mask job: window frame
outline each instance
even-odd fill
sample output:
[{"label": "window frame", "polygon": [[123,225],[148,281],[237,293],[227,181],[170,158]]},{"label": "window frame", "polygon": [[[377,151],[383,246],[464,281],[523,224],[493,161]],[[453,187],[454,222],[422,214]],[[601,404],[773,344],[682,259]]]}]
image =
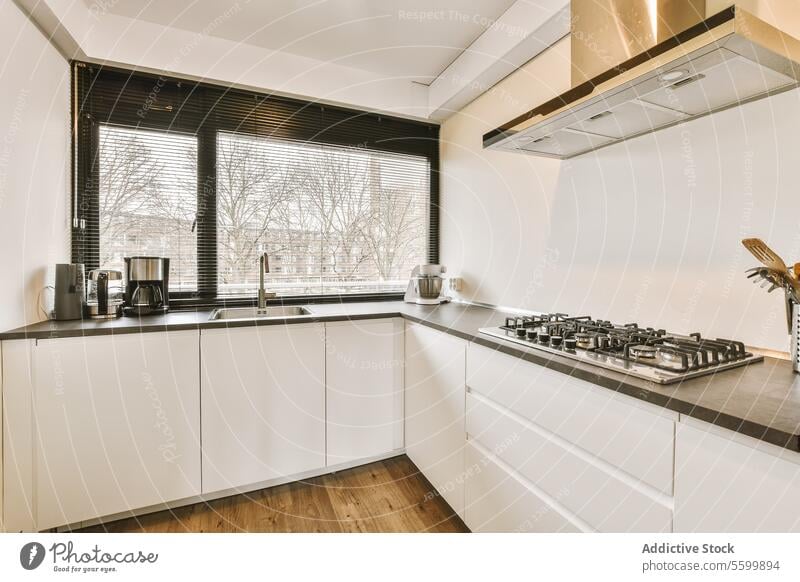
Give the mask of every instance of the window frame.
[{"label": "window frame", "polygon": [[[429,162],[429,199],[427,233],[427,262],[439,262],[439,129],[438,125],[235,88],[73,61],[72,66],[73,175],[72,192],[72,261],[84,264],[87,270],[99,267],[99,167],[99,127],[105,124],[132,128],[189,133],[196,135],[198,152],[197,167],[197,290],[193,292],[170,292],[170,301],[187,306],[250,304],[256,296],[232,297],[218,294],[216,167],[217,132],[224,131],[329,145],[424,156]],[[330,302],[398,299],[402,292],[280,296],[281,302]]]}]

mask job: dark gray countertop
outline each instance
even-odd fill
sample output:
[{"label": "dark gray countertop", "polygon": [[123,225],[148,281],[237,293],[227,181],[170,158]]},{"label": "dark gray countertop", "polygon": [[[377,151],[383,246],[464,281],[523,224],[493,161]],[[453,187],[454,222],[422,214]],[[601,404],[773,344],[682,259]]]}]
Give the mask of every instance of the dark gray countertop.
[{"label": "dark gray countertop", "polygon": [[504,314],[493,309],[459,304],[448,304],[437,306],[419,306],[396,302],[373,302],[369,303],[330,304],[311,305],[312,316],[252,321],[208,321],[210,310],[174,312],[165,315],[138,319],[126,318],[103,322],[83,321],[65,322],[45,321],[0,334],[0,340],[57,338],[188,329],[204,329],[281,324],[293,322],[330,321],[395,316],[404,318],[580,379],[725,428],[789,449],[800,451],[800,375],[794,374],[788,361],[766,358],[764,362],[666,386],[599,368],[479,334],[478,329],[503,324]]}]

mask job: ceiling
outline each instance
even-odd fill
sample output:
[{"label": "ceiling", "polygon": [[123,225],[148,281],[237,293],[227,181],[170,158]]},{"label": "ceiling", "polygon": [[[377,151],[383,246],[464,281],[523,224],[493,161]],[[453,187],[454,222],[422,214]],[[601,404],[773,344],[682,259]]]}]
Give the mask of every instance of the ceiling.
[{"label": "ceiling", "polygon": [[[195,0],[191,2],[164,2],[133,0],[116,0],[103,6],[104,11],[112,14],[209,35],[277,51],[299,55],[392,77],[401,77],[428,84],[513,4],[515,0],[275,0],[265,1],[219,0]],[[97,0],[83,0],[91,11]]]}]

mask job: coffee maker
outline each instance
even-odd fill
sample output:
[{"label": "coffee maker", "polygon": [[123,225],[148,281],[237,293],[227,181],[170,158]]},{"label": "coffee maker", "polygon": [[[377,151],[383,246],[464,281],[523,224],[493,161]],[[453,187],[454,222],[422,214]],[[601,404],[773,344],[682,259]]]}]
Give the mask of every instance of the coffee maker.
[{"label": "coffee maker", "polygon": [[136,256],[125,258],[125,275],[126,285],[124,314],[131,316],[138,316],[167,313],[169,306],[169,258],[157,257]]},{"label": "coffee maker", "polygon": [[450,301],[450,298],[443,293],[445,280],[442,275],[446,272],[446,266],[435,264],[422,264],[414,267],[411,274],[404,298],[404,302],[426,305],[434,305]]}]

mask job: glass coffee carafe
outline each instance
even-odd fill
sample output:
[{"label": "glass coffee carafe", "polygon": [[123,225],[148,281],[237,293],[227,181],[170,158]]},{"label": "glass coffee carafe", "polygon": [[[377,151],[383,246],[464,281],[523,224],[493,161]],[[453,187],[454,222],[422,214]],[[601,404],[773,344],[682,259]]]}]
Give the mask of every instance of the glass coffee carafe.
[{"label": "glass coffee carafe", "polygon": [[110,319],[118,317],[122,314],[122,310],[124,299],[123,277],[120,271],[101,269],[89,271],[88,277],[87,300],[87,313],[91,319]]}]

